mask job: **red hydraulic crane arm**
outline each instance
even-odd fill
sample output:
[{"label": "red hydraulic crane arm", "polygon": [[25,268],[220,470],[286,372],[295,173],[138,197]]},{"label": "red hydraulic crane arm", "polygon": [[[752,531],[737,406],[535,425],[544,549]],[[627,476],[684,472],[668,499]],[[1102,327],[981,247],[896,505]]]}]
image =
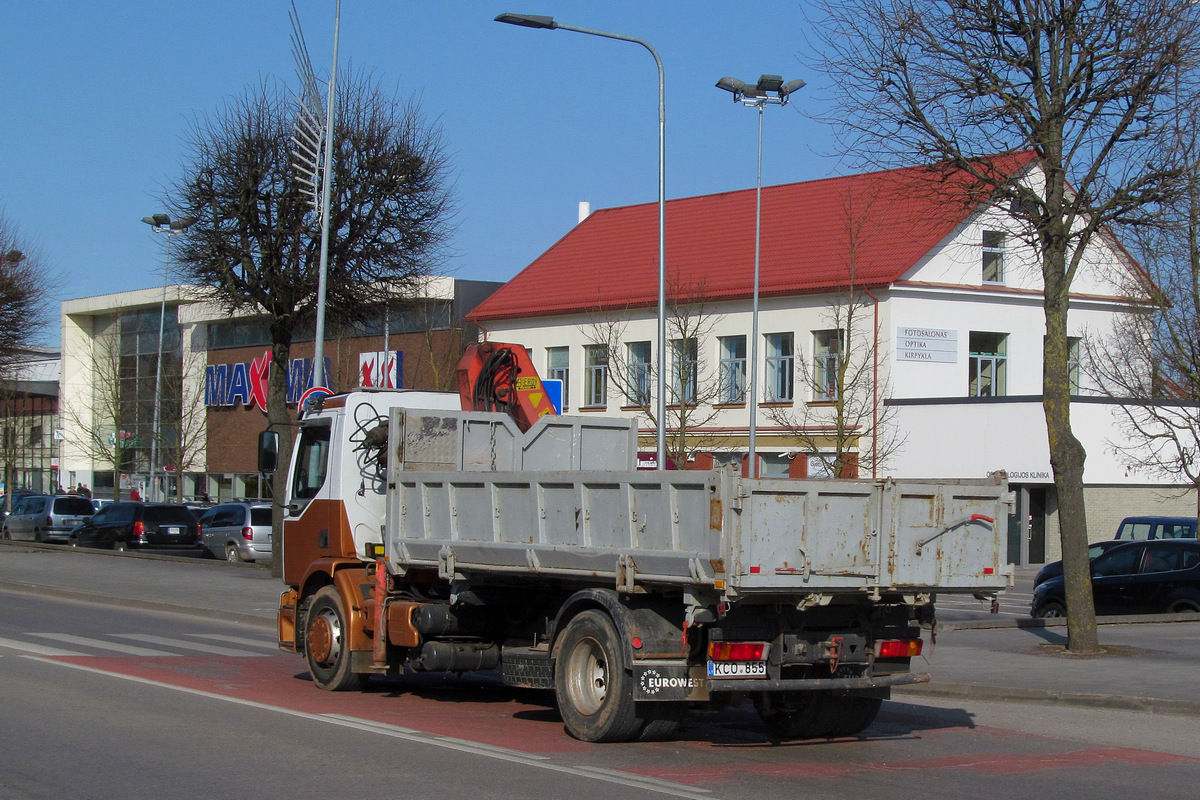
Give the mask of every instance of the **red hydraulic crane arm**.
[{"label": "red hydraulic crane arm", "polygon": [[525,348],[519,345],[490,342],[469,345],[457,367],[459,393],[463,410],[500,411],[511,415],[522,431],[528,430],[539,417],[556,413]]}]

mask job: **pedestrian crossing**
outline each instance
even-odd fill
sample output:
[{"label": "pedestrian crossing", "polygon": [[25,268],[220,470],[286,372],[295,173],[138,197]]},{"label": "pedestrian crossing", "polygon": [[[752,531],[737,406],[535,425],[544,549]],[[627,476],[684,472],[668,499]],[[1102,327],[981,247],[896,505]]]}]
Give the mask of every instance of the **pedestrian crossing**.
[{"label": "pedestrian crossing", "polygon": [[229,658],[258,658],[265,657],[278,650],[275,641],[220,634],[188,633],[178,637],[170,637],[139,633],[113,633],[96,636],[85,636],[62,632],[43,632],[32,631],[0,637],[0,654],[7,651],[47,657],[77,657],[118,655],[145,658],[169,658],[200,654]]},{"label": "pedestrian crossing", "polygon": [[997,613],[993,613],[991,601],[987,600],[978,600],[974,596],[944,593],[937,596],[936,605],[939,619],[957,619],[961,620],[1003,617],[1029,617],[1032,598],[1032,591],[1007,590],[1000,593],[998,597],[999,605]]}]

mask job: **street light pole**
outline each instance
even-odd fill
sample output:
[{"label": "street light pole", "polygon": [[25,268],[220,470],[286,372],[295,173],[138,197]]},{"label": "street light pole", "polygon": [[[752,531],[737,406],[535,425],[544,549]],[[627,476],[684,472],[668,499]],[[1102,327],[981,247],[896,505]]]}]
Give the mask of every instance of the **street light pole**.
[{"label": "street light pole", "polygon": [[[719,80],[715,86],[734,94],[734,101],[758,110],[758,129],[755,238],[753,276],[752,325],[750,356],[749,418],[748,439],[749,477],[758,478],[759,467],[756,449],[757,390],[758,370],[761,227],[763,110],[766,104],[786,105],[790,94],[806,85],[803,80],[797,80],[784,84],[780,76],[762,75],[756,85],[752,86],[734,78],[725,77]],[[776,97],[770,97],[768,92],[774,92]]]},{"label": "street light pole", "polygon": [[[159,436],[159,426],[163,344],[165,323],[165,310],[170,259],[170,241],[172,236],[181,234],[197,220],[193,217],[186,217],[179,220],[172,221],[169,215],[160,213],[147,217],[143,217],[142,221],[150,225],[153,231],[165,234],[164,245],[163,285],[160,309],[160,324],[158,336],[151,443],[151,452],[149,470],[148,500],[155,500],[155,478],[157,467],[157,447]],[[114,498],[119,491],[119,476],[114,476]]]},{"label": "street light pole", "polygon": [[638,44],[647,49],[654,59],[658,74],[658,90],[659,154],[658,187],[659,254],[658,273],[658,364],[656,413],[657,417],[656,448],[657,469],[664,470],[666,465],[665,426],[666,403],[665,386],[666,365],[665,254],[665,82],[662,62],[656,50],[646,41],[633,37],[558,23],[552,17],[506,13],[496,16],[495,21],[525,27],[554,30],[558,29]]}]

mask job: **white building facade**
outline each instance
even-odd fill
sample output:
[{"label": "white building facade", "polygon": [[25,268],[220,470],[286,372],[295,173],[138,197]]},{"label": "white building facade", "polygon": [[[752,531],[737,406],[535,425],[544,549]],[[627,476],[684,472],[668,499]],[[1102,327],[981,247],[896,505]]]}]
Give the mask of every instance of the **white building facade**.
[{"label": "white building facade", "polygon": [[[1006,210],[984,202],[967,211],[951,202],[895,191],[896,172],[764,188],[755,452],[763,475],[822,476],[830,474],[831,448],[850,449],[838,470],[865,478],[979,478],[1005,470],[1018,503],[1009,530],[1009,561],[1034,564],[1059,558],[1056,505],[1042,405],[1043,317],[1040,265]],[[642,453],[654,451],[655,430],[643,408],[654,388],[656,303],[646,301],[656,266],[644,243],[630,244],[631,232],[653,234],[644,221],[653,206],[597,211],[472,314],[490,339],[525,345],[544,377],[563,378],[569,412],[621,414],[640,418]],[[747,451],[753,243],[742,234],[735,243],[728,230],[753,225],[753,191],[671,201],[667,213],[668,273],[705,291],[704,320],[692,345],[682,346],[678,325],[668,324],[667,374],[678,383],[680,355],[695,360],[696,408],[689,436],[702,441],[689,466],[742,460]],[[1111,539],[1122,516],[1138,514],[1194,514],[1195,496],[1188,488],[1127,470],[1112,451],[1122,440],[1114,406],[1091,385],[1082,358],[1085,340],[1103,340],[1121,315],[1145,313],[1145,297],[1127,287],[1137,285],[1138,269],[1114,241],[1094,242],[1073,285],[1069,324],[1073,430],[1088,452],[1084,481],[1091,539]],[[878,197],[902,195],[900,202],[862,204],[851,214],[845,198]],[[858,380],[838,380],[839,368]]]}]

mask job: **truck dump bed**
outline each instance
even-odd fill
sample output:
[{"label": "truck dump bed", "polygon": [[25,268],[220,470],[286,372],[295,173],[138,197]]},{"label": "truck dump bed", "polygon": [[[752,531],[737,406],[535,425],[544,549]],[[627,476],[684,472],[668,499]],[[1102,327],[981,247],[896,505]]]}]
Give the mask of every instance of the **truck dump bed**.
[{"label": "truck dump bed", "polygon": [[637,585],[675,584],[708,587],[732,597],[787,594],[992,592],[1007,587],[1006,559],[1002,547],[1010,495],[1002,480],[940,481],[744,479],[730,471],[641,471],[615,467],[631,463],[636,434],[632,421],[547,416],[523,435],[501,414],[393,410],[389,428],[403,433],[399,446],[390,448],[385,547],[396,565],[436,566],[445,578],[458,573],[500,572],[572,577],[631,591]]}]

